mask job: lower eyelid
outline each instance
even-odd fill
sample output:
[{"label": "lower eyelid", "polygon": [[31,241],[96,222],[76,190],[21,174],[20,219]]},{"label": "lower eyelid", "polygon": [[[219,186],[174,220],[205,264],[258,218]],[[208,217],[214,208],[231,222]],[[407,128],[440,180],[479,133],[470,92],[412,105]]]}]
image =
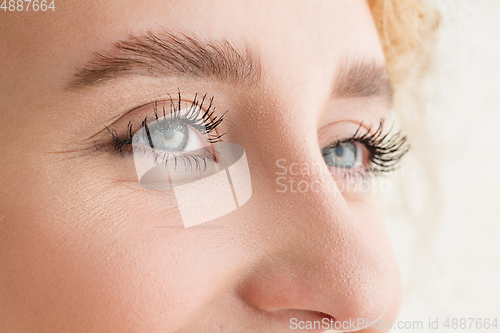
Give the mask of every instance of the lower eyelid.
[{"label": "lower eyelid", "polygon": [[157,160],[160,162],[170,161],[176,159],[188,158],[205,157],[213,161],[216,161],[215,157],[211,154],[213,153],[210,146],[206,146],[201,148],[194,151],[175,152],[162,150],[142,145],[133,145],[130,150],[136,158],[141,158],[141,155],[146,156],[143,158],[152,158]]}]

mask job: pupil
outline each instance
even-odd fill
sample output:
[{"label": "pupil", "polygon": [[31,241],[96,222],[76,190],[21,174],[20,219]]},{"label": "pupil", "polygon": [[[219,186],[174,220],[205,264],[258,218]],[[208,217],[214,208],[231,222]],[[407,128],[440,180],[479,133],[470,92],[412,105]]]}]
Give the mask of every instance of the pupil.
[{"label": "pupil", "polygon": [[344,153],[344,148],[341,146],[337,146],[334,150],[335,155],[339,157],[343,155]]},{"label": "pupil", "polygon": [[168,128],[164,133],[163,131],[163,136],[166,140],[170,140],[175,136],[176,132],[176,131],[170,128]]}]

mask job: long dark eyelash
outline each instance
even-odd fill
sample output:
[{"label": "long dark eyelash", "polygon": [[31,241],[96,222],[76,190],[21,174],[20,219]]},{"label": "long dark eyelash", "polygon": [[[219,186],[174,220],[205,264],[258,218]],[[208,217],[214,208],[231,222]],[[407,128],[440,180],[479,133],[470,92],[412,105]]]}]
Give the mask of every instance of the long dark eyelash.
[{"label": "long dark eyelash", "polygon": [[353,137],[346,139],[338,140],[331,146],[333,148],[342,143],[350,142],[353,143],[360,143],[364,145],[370,154],[369,160],[371,165],[367,169],[368,172],[376,175],[379,174],[388,173],[395,170],[400,160],[409,150],[410,146],[407,142],[407,137],[401,135],[401,131],[391,134],[393,128],[393,124],[386,134],[383,134],[384,122],[382,118],[376,131],[372,133],[373,126],[370,127],[366,133],[360,134],[363,123],[360,124]]},{"label": "long dark eyelash", "polygon": [[[133,134],[132,132],[133,124],[132,122],[129,122],[127,126],[127,133],[125,137],[120,138],[116,131],[105,126],[106,130],[108,131],[112,138],[113,143],[112,148],[116,150],[121,153],[123,152],[123,148],[132,144],[132,140]],[[100,147],[96,145],[96,146],[99,150]]]},{"label": "long dark eyelash", "polygon": [[[161,116],[168,122],[181,123],[190,126],[195,129],[203,135],[207,135],[207,142],[212,143],[221,142],[225,133],[218,134],[215,130],[222,122],[227,111],[220,116],[215,116],[215,108],[213,105],[214,96],[208,99],[208,106],[205,111],[203,107],[208,98],[206,93],[200,100],[197,93],[187,112],[181,115],[179,111],[182,109],[182,101],[180,91],[178,93],[178,100],[176,103],[170,95],[170,111],[167,111],[164,105],[160,113],[158,109],[158,103],[155,102],[153,110],[155,120],[159,120]],[[113,142],[112,147],[122,154],[123,148],[132,144],[133,134],[133,122],[128,122],[125,136],[120,137],[115,130],[105,127],[111,136]],[[147,128],[148,119],[146,116],[140,126]],[[160,121],[159,126],[167,125]]]}]

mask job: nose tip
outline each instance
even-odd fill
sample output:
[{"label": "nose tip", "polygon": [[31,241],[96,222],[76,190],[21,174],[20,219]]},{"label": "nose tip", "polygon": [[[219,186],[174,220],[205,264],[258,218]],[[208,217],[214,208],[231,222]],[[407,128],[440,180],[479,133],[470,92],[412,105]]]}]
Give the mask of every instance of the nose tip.
[{"label": "nose tip", "polygon": [[383,315],[391,303],[394,292],[394,288],[390,273],[383,263],[375,256],[366,257],[354,264],[346,267],[347,272],[340,272],[337,279],[334,274],[330,278],[340,282],[340,291],[334,289],[333,284],[328,293],[334,297],[324,300],[323,307],[333,316],[339,321],[364,319],[366,321],[375,321]]},{"label": "nose tip", "polygon": [[348,209],[340,194],[334,198],[311,193],[307,198],[302,197],[300,206],[293,204],[299,198],[288,198],[287,204],[280,200],[279,219],[286,222],[286,229],[273,219],[277,218],[271,211],[267,216],[270,221],[266,229],[269,234],[263,234],[260,228],[262,252],[260,257],[255,261],[251,271],[240,285],[239,294],[244,301],[263,311],[275,313],[292,310],[296,314],[298,309],[306,318],[330,317],[335,321],[374,321],[381,317],[392,302],[394,295],[394,282],[391,276],[391,272],[378,253],[366,240],[363,234],[348,213]]},{"label": "nose tip", "polygon": [[374,321],[383,315],[391,302],[393,295],[393,284],[388,270],[376,257],[369,253],[360,254],[361,249],[356,252],[338,254],[316,263],[293,260],[290,256],[289,261],[273,258],[261,264],[247,279],[240,288],[240,294],[245,301],[264,311],[289,310],[301,310],[316,318],[319,313],[325,317],[330,316],[336,321],[356,321],[360,318],[366,321]]}]

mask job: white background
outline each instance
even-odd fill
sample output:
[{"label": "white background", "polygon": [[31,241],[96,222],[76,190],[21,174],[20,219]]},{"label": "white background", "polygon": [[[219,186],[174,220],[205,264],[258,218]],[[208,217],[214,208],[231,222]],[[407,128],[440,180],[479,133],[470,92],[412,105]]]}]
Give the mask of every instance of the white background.
[{"label": "white background", "polygon": [[[417,167],[411,167],[412,155],[408,159],[410,166],[406,170],[407,182],[403,191],[393,191],[382,198],[387,211],[389,232],[401,267],[405,286],[405,296],[398,321],[424,321],[424,329],[395,330],[391,332],[500,332],[500,0],[471,0],[451,1],[434,1],[441,10],[443,17],[438,43],[438,54],[430,75],[425,82],[425,96],[429,116],[423,121],[432,123],[431,150],[438,150],[440,158],[430,172],[437,176],[435,181],[425,186],[425,172]],[[409,211],[432,209],[423,204],[417,207],[422,195],[433,196],[433,189],[442,188],[439,195],[441,211],[419,214],[425,218],[413,220],[395,210],[392,203],[403,196],[409,203]],[[446,318],[498,318],[499,329],[469,329],[469,319],[466,329],[447,330],[443,325]],[[428,329],[428,319],[439,319],[439,330]]]}]

